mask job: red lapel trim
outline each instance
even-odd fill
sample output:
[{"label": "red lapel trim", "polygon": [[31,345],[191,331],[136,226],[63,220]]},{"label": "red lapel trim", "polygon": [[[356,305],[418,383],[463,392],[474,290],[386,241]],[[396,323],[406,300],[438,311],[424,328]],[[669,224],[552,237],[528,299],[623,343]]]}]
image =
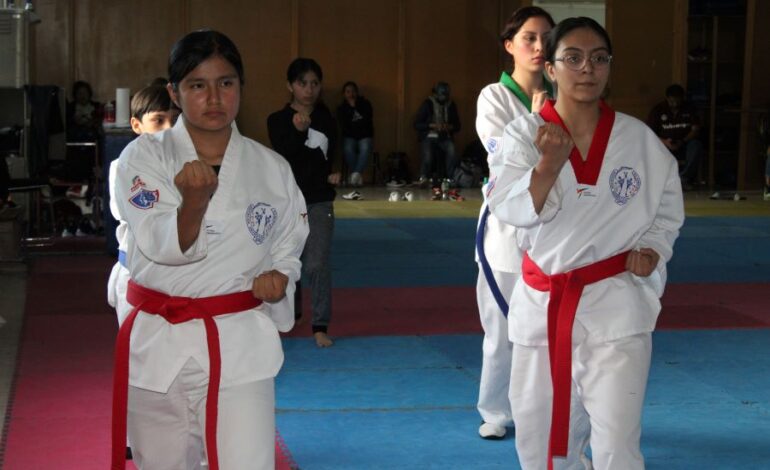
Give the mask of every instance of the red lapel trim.
[{"label": "red lapel trim", "polygon": [[[615,112],[602,99],[599,103],[601,111],[600,117],[588,153],[588,158],[584,161],[577,147],[573,147],[570,157],[570,162],[579,184],[595,185],[599,175],[615,118]],[[541,117],[546,121],[560,125],[565,131],[569,132],[554,107],[555,100],[547,100],[540,113]]]}]

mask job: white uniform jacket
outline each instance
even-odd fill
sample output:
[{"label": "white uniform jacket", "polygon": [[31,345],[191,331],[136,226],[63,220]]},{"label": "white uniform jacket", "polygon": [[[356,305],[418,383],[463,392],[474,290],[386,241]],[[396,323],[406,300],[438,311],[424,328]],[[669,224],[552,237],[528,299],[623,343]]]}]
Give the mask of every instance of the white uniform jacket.
[{"label": "white uniform jacket", "polygon": [[[172,181],[185,162],[196,160],[197,155],[182,118],[173,128],[157,134],[140,136],[126,147],[118,162],[114,195],[119,209],[128,226],[126,237],[127,263],[132,279],[140,285],[172,296],[205,297],[251,290],[253,279],[262,272],[276,269],[289,277],[286,297],[278,303],[265,303],[250,311],[215,317],[219,331],[222,361],[221,388],[276,376],[282,364],[283,354],[278,331],[287,331],[294,325],[293,286],[300,276],[300,256],[308,233],[306,207],[288,164],[281,156],[264,146],[240,135],[235,125],[218,176],[218,187],[209,204],[197,240],[186,252],[180,251],[177,228],[177,210],[181,203],[181,195]],[[206,336],[202,319],[171,325],[159,316],[139,312],[132,331],[129,381],[132,386],[164,393],[190,356],[205,370],[209,370]]]},{"label": "white uniform jacket", "polygon": [[[120,262],[116,262],[111,271],[107,287],[107,294],[108,304],[116,309],[119,315],[122,313],[122,317],[118,317],[121,324],[128,312],[118,304],[125,302],[125,298],[127,290],[127,283],[130,278],[130,274],[127,268],[123,266]],[[128,228],[127,224],[120,213],[115,196],[115,185],[117,170],[118,160],[113,160],[110,165],[108,176],[108,185],[111,197],[110,200],[110,211],[113,217],[118,223],[116,230],[116,237],[118,244],[118,250],[121,252],[126,252],[126,235]]]},{"label": "white uniform jacket", "polygon": [[[492,169],[500,167],[502,155],[502,144],[503,128],[516,118],[530,113],[524,103],[508,88],[502,83],[497,82],[486,86],[481,92],[477,101],[477,107],[476,128],[478,136],[488,153],[487,159],[490,170],[490,180],[495,178]],[[515,273],[521,273],[522,257],[522,252],[516,248],[515,230],[513,226],[500,222],[494,214],[490,214],[487,219],[487,223],[484,238],[484,251],[488,262],[492,270]],[[480,211],[479,222],[487,207],[486,197]],[[486,195],[486,186],[481,192]],[[478,252],[475,259],[478,263]]]},{"label": "white uniform jacket", "polygon": [[[490,182],[488,201],[493,212],[500,220],[516,226],[519,245],[546,274],[561,273],[599,261],[628,250],[649,246],[661,256],[658,266],[651,276],[642,278],[627,272],[585,287],[575,318],[599,341],[606,341],[653,330],[660,310],[660,300],[666,281],[666,263],[672,256],[674,242],[684,221],[683,201],[676,160],[647,126],[635,118],[616,112],[595,185],[580,184],[570,161],[564,165],[540,214],[536,214],[529,189],[532,170],[541,156],[533,143],[537,130],[544,122],[540,114],[526,115],[509,124],[504,131],[502,157],[494,172],[496,179]],[[546,312],[549,293],[532,289],[520,279],[514,289],[509,320],[511,338],[515,343],[531,346],[547,345]]]}]

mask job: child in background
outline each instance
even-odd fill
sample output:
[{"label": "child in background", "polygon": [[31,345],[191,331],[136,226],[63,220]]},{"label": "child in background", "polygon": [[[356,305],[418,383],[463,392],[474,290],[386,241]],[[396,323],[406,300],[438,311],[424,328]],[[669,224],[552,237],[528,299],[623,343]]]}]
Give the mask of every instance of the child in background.
[{"label": "child in background", "polygon": [[[130,124],[133,131],[138,135],[145,133],[155,133],[170,128],[175,120],[178,113],[172,104],[170,97],[166,88],[162,86],[149,86],[136,93],[131,100],[131,113]],[[112,269],[107,286],[108,302],[111,307],[115,307],[118,312],[127,311],[116,307],[126,302],[127,283],[131,276],[125,265],[125,236],[127,228],[126,223],[120,215],[115,198],[110,199],[110,209],[113,216],[119,223],[115,233],[119,244],[119,259]],[[109,189],[112,196],[115,192],[115,180],[117,165],[117,159],[110,164],[109,175]],[[131,454],[130,448],[127,442],[127,457],[130,458]]]}]

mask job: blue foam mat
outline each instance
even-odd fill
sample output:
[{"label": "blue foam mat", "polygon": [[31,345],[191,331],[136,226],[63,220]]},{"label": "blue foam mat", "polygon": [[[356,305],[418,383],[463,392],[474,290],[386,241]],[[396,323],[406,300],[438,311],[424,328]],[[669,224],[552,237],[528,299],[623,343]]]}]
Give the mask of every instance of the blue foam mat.
[{"label": "blue foam mat", "polygon": [[[303,470],[330,469],[477,469],[518,468],[512,438],[499,442],[486,442],[476,435],[479,417],[475,409],[478,387],[481,335],[439,335],[426,337],[412,336],[343,339],[327,350],[318,350],[309,338],[285,339],[286,363],[276,383],[278,427],[292,455]],[[642,445],[649,469],[703,469],[770,468],[770,373],[770,329],[752,330],[708,331],[693,330],[656,332],[653,341],[653,359],[645,404]]]},{"label": "blue foam mat", "polygon": [[[477,220],[466,218],[450,219],[341,219],[337,221],[332,251],[332,268],[335,287],[375,287],[475,285],[478,269],[474,259],[474,234]],[[687,219],[675,246],[674,256],[668,266],[669,282],[675,283],[696,282],[757,282],[770,280],[770,217],[729,218],[721,217],[695,217]]]}]

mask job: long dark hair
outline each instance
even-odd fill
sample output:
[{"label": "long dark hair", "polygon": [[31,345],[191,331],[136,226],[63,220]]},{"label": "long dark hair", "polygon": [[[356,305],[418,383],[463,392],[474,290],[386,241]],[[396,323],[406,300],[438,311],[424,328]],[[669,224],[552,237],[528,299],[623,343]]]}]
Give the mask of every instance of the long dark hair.
[{"label": "long dark hair", "polygon": [[230,63],[235,68],[242,86],[244,82],[244,74],[242,60],[238,50],[234,43],[225,34],[212,30],[199,30],[187,34],[183,37],[172,47],[169,58],[168,67],[169,81],[175,89],[185,76],[207,59],[216,55],[221,57]]},{"label": "long dark hair", "polygon": [[311,71],[315,73],[321,83],[323,80],[323,74],[320,66],[314,59],[301,57],[293,60],[288,67],[286,75],[288,83],[292,83],[299,79],[306,73]]},{"label": "long dark hair", "polygon": [[549,23],[552,28],[555,26],[555,22],[550,14],[542,8],[534,6],[528,6],[517,9],[508,19],[500,35],[500,41],[503,45],[507,41],[512,39],[528,19],[535,17],[542,17]]},{"label": "long dark hair", "polygon": [[587,17],[574,17],[565,19],[559,23],[549,32],[545,48],[545,58],[547,62],[553,63],[559,43],[564,36],[576,29],[588,29],[593,31],[604,41],[610,55],[612,55],[612,45],[608,33],[599,23],[592,19]]}]

